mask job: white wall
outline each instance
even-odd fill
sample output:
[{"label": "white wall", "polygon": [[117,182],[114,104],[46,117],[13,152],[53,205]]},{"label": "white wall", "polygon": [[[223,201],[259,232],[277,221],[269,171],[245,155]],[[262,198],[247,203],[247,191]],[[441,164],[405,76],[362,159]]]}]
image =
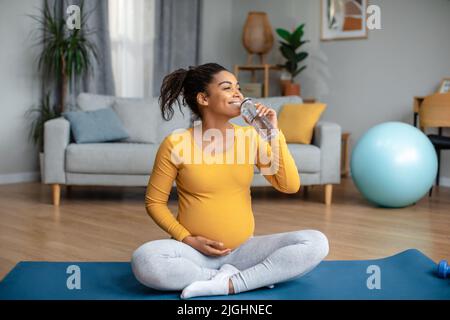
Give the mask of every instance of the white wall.
[{"label": "white wall", "polygon": [[232,65],[232,57],[236,50],[235,38],[232,32],[231,32],[234,19],[232,9],[232,1],[214,0],[207,0],[202,2],[202,16],[201,27],[202,33],[200,43],[200,63],[212,62],[216,62],[225,66],[228,68]]},{"label": "white wall", "polygon": [[[322,98],[331,106],[324,117],[338,122],[353,135],[353,143],[369,128],[381,122],[396,120],[412,124],[412,102],[414,96],[425,95],[435,92],[442,78],[450,76],[450,9],[450,0],[397,0],[393,1],[371,1],[381,6],[383,30],[370,32],[368,41],[340,41],[321,44],[320,48],[328,59],[327,65],[331,77],[329,81],[330,93]],[[450,153],[443,151],[441,161],[441,183],[450,186]],[[445,130],[443,134],[450,135],[450,130]]]},{"label": "white wall", "polygon": [[8,183],[35,180],[39,178],[38,171],[38,150],[28,138],[28,129],[29,125],[24,116],[27,109],[39,102],[41,84],[34,61],[38,48],[31,48],[32,42],[30,33],[34,24],[25,14],[36,14],[43,0],[19,0],[15,1],[5,0],[0,0],[0,114],[0,183]]},{"label": "white wall", "polygon": [[[208,4],[203,11],[203,24],[210,27],[203,36],[204,42],[202,49],[203,62],[214,60],[221,62],[232,71],[233,64],[246,62],[246,52],[241,42],[243,24],[249,11],[263,11],[268,13],[273,29],[281,27],[291,29],[301,23],[305,23],[305,39],[312,41],[303,47],[311,55],[306,61],[308,67],[297,80],[302,84],[302,96],[313,96],[329,105],[322,118],[339,123],[344,131],[351,132],[351,143],[354,145],[358,138],[372,126],[385,121],[400,121],[412,124],[412,98],[417,95],[426,95],[435,91],[442,77],[450,77],[450,38],[447,34],[450,30],[450,0],[371,0],[370,3],[381,6],[382,30],[371,31],[367,40],[346,40],[326,42],[320,42],[320,0],[234,0],[230,1],[206,0]],[[450,153],[443,151],[441,161],[441,183],[450,186]],[[269,56],[269,62],[278,63],[282,60],[276,43]],[[271,95],[279,95],[278,76],[274,74],[271,78]],[[231,11],[231,22],[225,15]],[[450,130],[444,130],[444,134],[450,135]],[[244,81],[249,78],[240,78]]]}]

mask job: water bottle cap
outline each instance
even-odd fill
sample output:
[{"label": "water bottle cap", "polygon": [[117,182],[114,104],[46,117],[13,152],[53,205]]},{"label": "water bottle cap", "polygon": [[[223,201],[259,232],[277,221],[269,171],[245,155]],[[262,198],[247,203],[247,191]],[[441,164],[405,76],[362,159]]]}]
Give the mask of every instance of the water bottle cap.
[{"label": "water bottle cap", "polygon": [[248,101],[252,101],[252,99],[247,97],[248,98],[243,98],[245,99],[241,102],[241,106]]}]

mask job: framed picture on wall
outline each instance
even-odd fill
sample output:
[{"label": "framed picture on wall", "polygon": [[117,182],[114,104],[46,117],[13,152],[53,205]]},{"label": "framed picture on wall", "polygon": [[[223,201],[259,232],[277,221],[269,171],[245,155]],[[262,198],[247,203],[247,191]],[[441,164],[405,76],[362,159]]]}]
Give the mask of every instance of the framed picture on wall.
[{"label": "framed picture on wall", "polygon": [[444,78],[441,82],[441,84],[439,88],[439,93],[450,93],[450,78]]},{"label": "framed picture on wall", "polygon": [[368,36],[367,23],[367,10],[368,0],[321,0],[321,41],[351,39],[366,39]]}]

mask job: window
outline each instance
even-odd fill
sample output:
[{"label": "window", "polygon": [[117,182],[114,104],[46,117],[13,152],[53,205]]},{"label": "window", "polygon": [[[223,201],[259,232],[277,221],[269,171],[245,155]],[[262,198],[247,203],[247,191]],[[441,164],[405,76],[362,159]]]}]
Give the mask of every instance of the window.
[{"label": "window", "polygon": [[153,60],[153,55],[155,7],[155,0],[109,0],[109,28],[110,30],[113,72],[116,91],[116,96],[129,97],[143,97],[152,96]]}]

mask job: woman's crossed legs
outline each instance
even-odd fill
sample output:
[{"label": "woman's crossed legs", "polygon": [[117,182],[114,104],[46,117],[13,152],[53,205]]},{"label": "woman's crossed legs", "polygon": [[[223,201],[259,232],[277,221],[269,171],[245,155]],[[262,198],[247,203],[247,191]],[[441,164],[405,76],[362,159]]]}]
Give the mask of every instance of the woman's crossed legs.
[{"label": "woman's crossed legs", "polygon": [[[241,271],[230,277],[235,293],[243,292],[285,281],[305,274],[313,269],[327,256],[329,248],[327,238],[323,233],[313,230],[296,231],[252,237],[226,256],[214,257],[207,256],[186,244],[172,239],[157,240],[146,243],[137,249],[134,253],[131,261],[133,273],[141,283],[151,288],[161,290],[182,290],[197,281],[207,281],[214,277],[222,265],[231,264]],[[208,295],[208,293],[203,294],[200,292],[196,295]]]}]

